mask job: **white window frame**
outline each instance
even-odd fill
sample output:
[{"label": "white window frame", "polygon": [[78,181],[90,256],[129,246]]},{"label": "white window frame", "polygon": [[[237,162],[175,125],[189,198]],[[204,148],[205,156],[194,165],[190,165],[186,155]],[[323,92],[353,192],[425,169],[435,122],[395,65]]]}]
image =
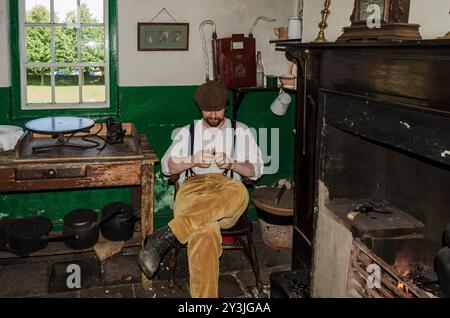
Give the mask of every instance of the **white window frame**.
[{"label": "white window frame", "polygon": [[[103,0],[104,9],[103,12],[103,23],[80,23],[80,8],[81,0],[77,0],[77,8],[78,12],[77,17],[78,21],[75,27],[77,30],[78,62],[68,63],[54,62],[55,52],[54,26],[67,26],[67,23],[54,23],[54,0],[50,0],[50,13],[51,19],[50,23],[26,23],[26,11],[25,0],[19,0],[19,32],[20,50],[19,57],[20,61],[21,109],[26,110],[65,109],[87,109],[110,108],[110,67],[109,44],[109,19],[108,0]],[[27,62],[26,25],[37,26],[45,26],[51,28],[51,61],[47,63],[35,62]],[[27,104],[27,78],[26,67],[49,67],[51,76],[51,89],[52,103],[39,103]],[[55,77],[54,70],[59,67],[78,67],[79,84],[79,97],[80,101],[77,103],[55,103]],[[105,62],[81,62],[81,26],[89,27],[90,26],[100,26],[104,24],[104,52]],[[83,67],[104,67],[106,102],[82,102],[82,80],[83,72],[81,71]]]}]

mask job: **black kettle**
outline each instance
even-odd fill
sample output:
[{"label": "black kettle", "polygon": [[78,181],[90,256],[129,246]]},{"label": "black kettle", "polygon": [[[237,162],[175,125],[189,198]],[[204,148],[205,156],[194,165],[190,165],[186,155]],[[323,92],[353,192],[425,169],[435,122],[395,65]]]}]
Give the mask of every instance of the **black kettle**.
[{"label": "black kettle", "polygon": [[[127,241],[133,236],[135,221],[140,217],[133,213],[133,209],[129,204],[122,202],[114,202],[109,204],[108,204],[102,208],[102,212],[101,218],[107,220],[100,225],[100,230],[103,237],[108,240],[113,241]],[[113,214],[114,214],[114,217],[108,217]]]}]

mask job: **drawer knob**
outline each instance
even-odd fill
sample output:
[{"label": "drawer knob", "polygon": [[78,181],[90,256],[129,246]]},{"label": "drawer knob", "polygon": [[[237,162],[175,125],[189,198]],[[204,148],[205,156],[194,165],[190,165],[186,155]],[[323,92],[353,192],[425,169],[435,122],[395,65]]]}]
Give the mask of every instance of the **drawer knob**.
[{"label": "drawer knob", "polygon": [[57,176],[57,171],[54,169],[49,169],[45,172],[45,176],[48,178],[53,178]]}]

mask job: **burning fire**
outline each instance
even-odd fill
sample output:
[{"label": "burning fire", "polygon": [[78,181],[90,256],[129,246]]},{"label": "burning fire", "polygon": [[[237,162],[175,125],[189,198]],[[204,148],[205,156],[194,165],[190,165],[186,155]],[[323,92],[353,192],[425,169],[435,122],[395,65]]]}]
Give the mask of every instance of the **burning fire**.
[{"label": "burning fire", "polygon": [[[397,284],[397,288],[401,290],[409,296],[407,297],[413,297],[413,296],[410,292],[408,288],[403,282],[404,281],[399,280]],[[401,274],[401,275],[404,279],[409,281],[413,283],[413,281],[410,274],[412,273],[410,271],[406,271]]]}]

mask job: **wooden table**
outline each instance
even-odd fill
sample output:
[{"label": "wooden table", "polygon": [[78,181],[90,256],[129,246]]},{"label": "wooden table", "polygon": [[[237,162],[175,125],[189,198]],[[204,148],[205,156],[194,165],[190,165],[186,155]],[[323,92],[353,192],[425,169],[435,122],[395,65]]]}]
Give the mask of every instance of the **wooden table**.
[{"label": "wooden table", "polygon": [[[120,145],[107,145],[108,152],[99,151],[97,156],[64,157],[55,157],[54,152],[47,155],[42,154],[35,158],[28,157],[24,160],[17,158],[17,154],[13,151],[5,152],[0,152],[0,193],[87,188],[132,187],[132,205],[135,211],[140,211],[141,217],[141,246],[145,237],[153,231],[153,216],[154,164],[160,160],[150,146],[145,136],[141,134],[135,134],[136,143],[139,148],[139,154],[112,156],[112,150],[115,146],[124,147]],[[130,131],[134,128],[130,123],[123,126]],[[91,129],[95,132],[99,128],[95,126]],[[144,285],[147,280],[143,279]]]}]

